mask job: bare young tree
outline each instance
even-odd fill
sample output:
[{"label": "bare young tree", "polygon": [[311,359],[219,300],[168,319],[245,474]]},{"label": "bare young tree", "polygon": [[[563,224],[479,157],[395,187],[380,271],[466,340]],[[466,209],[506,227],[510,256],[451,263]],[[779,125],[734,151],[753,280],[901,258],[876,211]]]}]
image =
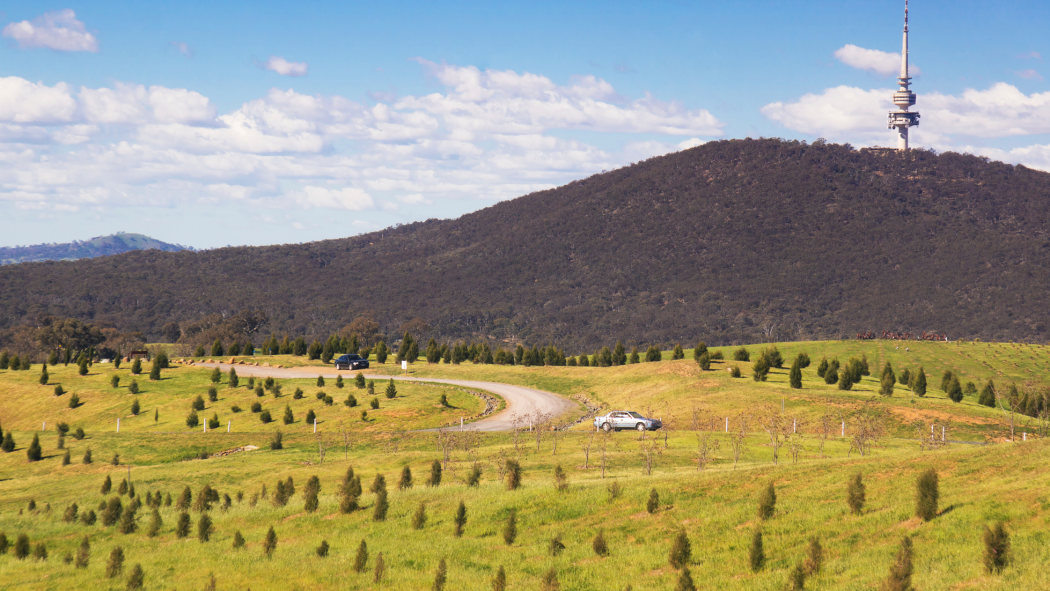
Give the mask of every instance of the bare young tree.
[{"label": "bare young tree", "polygon": [[342,437],[344,446],[344,460],[348,460],[348,450],[351,444],[349,432],[344,424],[342,427],[341,432]]},{"label": "bare young tree", "polygon": [[436,432],[436,444],[442,455],[442,459],[443,469],[448,470],[452,455],[456,447],[457,438],[455,432],[447,428],[439,428]]},{"label": "bare young tree", "polygon": [[585,470],[589,468],[589,455],[597,434],[597,430],[593,431],[590,431],[583,441],[582,449],[584,453],[585,458],[585,462],[584,467]]},{"label": "bare young tree", "polygon": [[607,455],[611,437],[611,432],[603,431],[599,434],[598,443],[598,449],[600,453],[601,463],[601,476],[604,480],[606,474],[607,466]]},{"label": "bare young tree", "polygon": [[803,451],[803,445],[804,437],[803,433],[799,430],[787,436],[786,441],[789,451],[792,457],[792,462],[797,464],[800,453]]},{"label": "bare young tree", "polygon": [[478,467],[480,463],[480,451],[482,440],[481,433],[476,429],[472,428],[462,432],[460,437],[463,444],[463,449],[466,453],[470,461],[472,469]]},{"label": "bare young tree", "polygon": [[761,423],[762,429],[768,434],[772,454],[772,458],[774,465],[778,465],[779,451],[784,444],[786,432],[790,432],[790,428],[780,407],[772,405],[766,408],[761,416]]},{"label": "bare young tree", "polygon": [[670,433],[674,430],[675,424],[674,419],[670,417],[666,420],[662,420],[662,425],[661,429],[663,437],[663,447],[665,450],[668,449],[668,441]]},{"label": "bare young tree", "polygon": [[496,465],[498,474],[498,479],[500,482],[504,481],[505,473],[506,475],[507,460],[510,459],[510,455],[505,448],[500,448],[494,461]]},{"label": "bare young tree", "polygon": [[642,435],[640,445],[643,462],[643,467],[647,476],[651,476],[656,457],[661,453],[657,437],[651,437],[647,436],[648,431],[642,431]]},{"label": "bare young tree", "polygon": [[544,433],[550,428],[551,415],[537,410],[532,416],[531,421],[533,428],[533,434],[536,445],[536,451],[539,452]]},{"label": "bare young tree", "polygon": [[1010,436],[1010,441],[1016,441],[1016,432],[1018,416],[1018,407],[1025,401],[1025,397],[1028,391],[1032,389],[1030,384],[1025,384],[1025,395],[1014,388],[1007,389],[997,384],[993,388],[993,392],[995,396],[998,406],[1006,418]]},{"label": "bare young tree", "polygon": [[331,443],[324,441],[322,434],[316,434],[315,436],[318,446],[318,463],[319,465],[323,464],[328,449],[331,445]]},{"label": "bare young tree", "polygon": [[565,435],[566,431],[558,426],[552,426],[550,433],[550,437],[552,445],[552,456],[557,454],[558,445],[560,441]]},{"label": "bare young tree", "polygon": [[836,416],[829,412],[825,412],[820,418],[819,431],[818,429],[819,450],[822,458],[826,457],[825,452],[825,446],[827,441],[834,431],[836,424]]},{"label": "bare young tree", "polygon": [[700,431],[702,427],[701,423],[706,419],[705,414],[702,408],[694,404],[691,409],[691,431]]},{"label": "bare young tree", "polygon": [[740,458],[746,448],[746,441],[749,418],[748,413],[741,411],[734,419],[733,424],[734,428],[730,436],[730,444],[732,448],[734,456],[734,469],[736,468]]},{"label": "bare young tree", "polygon": [[885,427],[882,420],[872,408],[868,407],[854,414],[849,424],[849,434],[851,438],[851,446],[847,457],[855,450],[862,456],[868,455],[872,449],[885,434]]},{"label": "bare young tree", "polygon": [[709,430],[696,431],[697,447],[697,465],[698,471],[704,470],[708,464],[713,460],[713,454],[720,448],[720,443],[713,432]]},{"label": "bare young tree", "polygon": [[511,415],[512,435],[512,439],[515,451],[516,458],[520,459],[521,453],[521,433],[524,427],[527,422],[524,417],[519,416],[516,412]]}]

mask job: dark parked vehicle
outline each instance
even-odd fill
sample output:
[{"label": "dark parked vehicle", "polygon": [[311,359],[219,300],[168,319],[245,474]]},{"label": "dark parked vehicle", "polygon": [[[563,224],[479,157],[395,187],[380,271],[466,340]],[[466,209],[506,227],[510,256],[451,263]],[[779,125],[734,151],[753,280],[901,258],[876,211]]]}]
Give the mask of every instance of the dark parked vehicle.
[{"label": "dark parked vehicle", "polygon": [[350,370],[369,369],[369,361],[357,354],[345,354],[336,359],[334,363],[337,370]]}]

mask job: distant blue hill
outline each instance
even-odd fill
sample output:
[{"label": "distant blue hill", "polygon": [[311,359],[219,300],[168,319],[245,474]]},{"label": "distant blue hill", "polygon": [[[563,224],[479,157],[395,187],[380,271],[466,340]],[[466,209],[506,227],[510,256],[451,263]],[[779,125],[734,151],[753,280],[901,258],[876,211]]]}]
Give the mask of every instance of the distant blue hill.
[{"label": "distant blue hill", "polygon": [[0,265],[5,265],[29,262],[55,260],[71,260],[91,258],[122,253],[135,250],[147,250],[152,249],[171,252],[194,249],[180,245],[166,243],[141,234],[129,233],[118,233],[113,235],[96,237],[86,241],[75,241],[70,243],[7,247],[0,247]]}]

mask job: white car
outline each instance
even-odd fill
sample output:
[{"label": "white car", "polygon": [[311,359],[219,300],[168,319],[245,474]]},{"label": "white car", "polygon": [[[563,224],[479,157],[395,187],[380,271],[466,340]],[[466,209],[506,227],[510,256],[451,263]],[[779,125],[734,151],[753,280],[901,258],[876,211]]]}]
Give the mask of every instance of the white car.
[{"label": "white car", "polygon": [[605,415],[594,418],[594,425],[606,431],[626,429],[634,429],[640,431],[659,429],[662,425],[662,420],[647,418],[636,412],[630,411],[613,411]]}]

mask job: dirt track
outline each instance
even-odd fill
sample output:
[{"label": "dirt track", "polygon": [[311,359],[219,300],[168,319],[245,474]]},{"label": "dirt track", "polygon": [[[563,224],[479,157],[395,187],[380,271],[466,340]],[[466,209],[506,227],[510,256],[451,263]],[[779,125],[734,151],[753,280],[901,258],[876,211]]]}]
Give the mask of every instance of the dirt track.
[{"label": "dirt track", "polygon": [[[366,379],[426,382],[448,384],[478,390],[483,390],[503,398],[506,402],[506,409],[494,415],[469,424],[470,428],[485,431],[508,431],[513,429],[513,416],[522,417],[540,412],[557,417],[578,408],[577,404],[556,394],[525,387],[492,382],[431,378],[419,378],[399,376],[370,375],[365,374]],[[317,367],[287,368],[261,367],[245,365],[231,365],[223,363],[196,363],[194,367],[220,367],[224,372],[235,366],[239,377],[314,378],[320,375],[327,379],[342,375],[346,381],[354,378],[357,372],[347,371],[338,371],[333,368],[324,368],[319,372]]]}]

